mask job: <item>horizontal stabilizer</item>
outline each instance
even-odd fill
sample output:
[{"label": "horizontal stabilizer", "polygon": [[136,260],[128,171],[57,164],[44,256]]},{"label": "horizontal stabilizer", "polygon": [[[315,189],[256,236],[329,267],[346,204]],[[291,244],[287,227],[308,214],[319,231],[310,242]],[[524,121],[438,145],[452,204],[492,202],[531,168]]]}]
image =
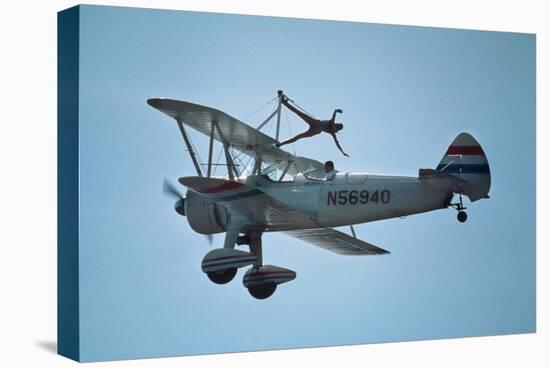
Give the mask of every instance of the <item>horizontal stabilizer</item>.
[{"label": "horizontal stabilizer", "polygon": [[421,168],[420,170],[419,168],[419,178],[420,180],[443,179],[448,179],[454,181],[452,182],[461,183],[466,183],[467,181],[460,178],[454,175],[432,169],[425,168]]}]

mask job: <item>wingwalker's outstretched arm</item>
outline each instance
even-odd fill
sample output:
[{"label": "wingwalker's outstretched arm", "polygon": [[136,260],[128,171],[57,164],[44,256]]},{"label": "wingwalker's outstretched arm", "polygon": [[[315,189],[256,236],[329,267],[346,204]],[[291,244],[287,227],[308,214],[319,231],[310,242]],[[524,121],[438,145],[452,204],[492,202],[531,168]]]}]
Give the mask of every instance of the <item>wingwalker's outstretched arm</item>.
[{"label": "wingwalker's outstretched arm", "polygon": [[342,147],[340,145],[335,133],[331,133],[332,136],[338,148],[343,154],[344,156],[349,157],[349,155],[343,151]]},{"label": "wingwalker's outstretched arm", "polygon": [[335,122],[336,114],[339,113],[340,113],[344,112],[340,109],[335,109],[333,113],[330,121],[333,123]]}]

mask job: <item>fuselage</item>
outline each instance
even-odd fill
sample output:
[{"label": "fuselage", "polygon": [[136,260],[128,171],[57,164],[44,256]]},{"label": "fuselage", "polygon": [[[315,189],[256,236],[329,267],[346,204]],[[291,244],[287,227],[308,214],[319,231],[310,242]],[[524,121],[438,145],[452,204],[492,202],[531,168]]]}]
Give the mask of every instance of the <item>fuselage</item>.
[{"label": "fuselage", "polygon": [[[265,176],[238,177],[237,181],[247,186],[250,193],[262,193],[251,197],[247,191],[237,199],[237,195],[228,194],[234,200],[239,200],[245,206],[253,200],[261,200],[261,194],[273,198],[289,207],[305,214],[304,220],[296,219],[275,225],[271,224],[266,215],[265,210],[254,210],[246,220],[248,224],[261,227],[262,231],[280,231],[319,227],[336,227],[416,214],[447,207],[452,197],[454,181],[442,178],[428,180],[417,177],[380,175],[361,173],[337,173],[328,179],[316,179],[297,174],[292,181],[274,181]],[[187,219],[194,230],[200,233],[219,233],[225,231],[231,217],[223,204],[188,190],[186,202]]]},{"label": "fuselage", "polygon": [[438,209],[446,208],[452,194],[452,182],[444,180],[428,181],[421,180],[417,177],[378,175],[362,173],[337,173],[332,179],[326,180],[310,179],[300,175],[290,182],[276,182],[265,180],[259,181],[259,188],[266,193],[294,208],[306,213],[322,226],[331,227],[362,223],[420,213]]}]

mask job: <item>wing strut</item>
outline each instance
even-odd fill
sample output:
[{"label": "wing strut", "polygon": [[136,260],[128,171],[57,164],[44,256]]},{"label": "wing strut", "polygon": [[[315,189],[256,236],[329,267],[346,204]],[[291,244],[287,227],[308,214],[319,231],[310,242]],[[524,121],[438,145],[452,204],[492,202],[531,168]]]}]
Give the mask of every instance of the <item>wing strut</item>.
[{"label": "wing strut", "polygon": [[229,149],[229,144],[224,137],[220,128],[217,122],[213,122],[219,135],[222,142],[225,155],[229,179],[233,181],[235,176],[240,176],[240,174],[231,156]]},{"label": "wing strut", "polygon": [[199,177],[203,177],[203,174],[199,164],[197,160],[196,155],[192,146],[186,133],[182,122],[180,119],[176,119],[179,128],[189,153],[192,161],[196,170],[197,174]]},{"label": "wing strut", "polygon": [[214,128],[215,124],[213,121],[211,124],[210,134],[209,151],[208,160],[207,173],[207,177],[209,178],[211,177],[212,161],[213,148],[214,136]]},{"label": "wing strut", "polygon": [[274,111],[255,129],[257,130],[261,130],[276,114],[280,112],[279,107],[274,110],[276,111]]},{"label": "wing strut", "polygon": [[279,141],[280,122],[281,115],[282,99],[282,93],[279,93],[278,100],[277,116],[276,135],[275,139],[278,141]]},{"label": "wing strut", "polygon": [[253,175],[259,175],[261,174],[262,156],[260,152],[256,152],[255,161],[255,163],[252,172]]},{"label": "wing strut", "polygon": [[352,231],[353,238],[357,239],[357,238],[353,225],[350,225],[351,233]]},{"label": "wing strut", "polygon": [[291,162],[290,160],[284,169],[278,181],[281,182],[285,176],[288,171],[290,167],[293,164],[292,160]]}]

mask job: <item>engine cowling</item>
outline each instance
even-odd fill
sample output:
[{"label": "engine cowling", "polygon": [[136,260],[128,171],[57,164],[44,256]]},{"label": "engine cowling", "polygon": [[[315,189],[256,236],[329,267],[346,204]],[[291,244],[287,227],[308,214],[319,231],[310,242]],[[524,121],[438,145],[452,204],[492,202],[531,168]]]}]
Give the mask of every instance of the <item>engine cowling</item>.
[{"label": "engine cowling", "polygon": [[203,234],[211,234],[224,232],[227,225],[228,217],[227,210],[222,206],[190,190],[187,193],[185,201],[185,214],[190,225],[194,231]]}]

